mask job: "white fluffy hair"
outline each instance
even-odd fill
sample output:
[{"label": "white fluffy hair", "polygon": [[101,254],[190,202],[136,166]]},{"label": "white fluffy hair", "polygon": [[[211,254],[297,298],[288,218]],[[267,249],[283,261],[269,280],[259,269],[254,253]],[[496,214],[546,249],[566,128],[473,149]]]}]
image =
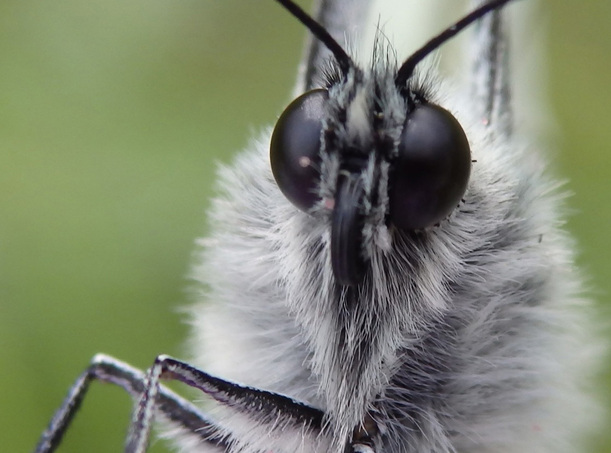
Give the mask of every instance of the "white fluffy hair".
[{"label": "white fluffy hair", "polygon": [[[380,430],[379,452],[392,453],[557,453],[577,451],[582,434],[594,425],[600,414],[588,393],[592,373],[600,356],[589,301],[583,298],[581,278],[574,266],[573,242],[563,229],[564,201],[559,182],[548,175],[542,153],[517,139],[493,132],[472,108],[467,95],[442,82],[433,69],[419,70],[422,75],[410,87],[427,93],[428,100],[452,112],[467,132],[473,160],[470,182],[460,205],[440,224],[420,232],[404,232],[384,223],[388,169],[381,169],[381,180],[374,180],[366,168],[361,175],[366,189],[380,190],[379,205],[363,207],[368,211],[364,234],[370,270],[359,287],[338,287],[331,271],[329,247],[330,220],[322,208],[312,213],[301,212],[280,193],[269,166],[270,128],[230,165],[219,170],[218,193],[210,213],[211,234],[201,241],[193,277],[202,284],[202,302],[193,308],[193,362],[218,376],[290,396],[323,410],[329,419],[323,435],[315,441],[303,433],[287,432],[287,436],[270,437],[236,416],[220,416],[224,427],[244,441],[234,445],[234,451],[319,452],[341,453],[354,428],[370,414]],[[385,57],[376,59],[358,84],[365,94],[371,81],[392,83],[396,64]],[[323,159],[321,194],[333,196],[338,167],[332,154]],[[397,111],[393,94],[381,95],[383,111]],[[339,91],[331,101],[342,104],[342,95]],[[371,94],[360,101],[371,102]]]}]

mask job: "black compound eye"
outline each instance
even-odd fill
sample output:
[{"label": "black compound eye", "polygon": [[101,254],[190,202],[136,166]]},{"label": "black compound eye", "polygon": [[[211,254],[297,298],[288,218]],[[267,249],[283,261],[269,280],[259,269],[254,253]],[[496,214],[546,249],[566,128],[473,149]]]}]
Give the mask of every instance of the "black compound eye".
[{"label": "black compound eye", "polygon": [[272,172],[279,187],[288,200],[301,210],[306,211],[310,209],[318,199],[317,192],[319,181],[321,134],[322,130],[322,120],[328,95],[327,90],[317,89],[305,93],[293,101],[284,111],[277,122],[271,138],[270,155]]},{"label": "black compound eye", "polygon": [[459,203],[467,187],[471,166],[471,156],[467,138],[461,126],[454,116],[441,107],[431,104],[420,104],[407,116],[401,136],[397,160],[394,164],[390,185],[389,201],[390,219],[395,226],[404,229],[421,229],[434,225],[450,214]]}]

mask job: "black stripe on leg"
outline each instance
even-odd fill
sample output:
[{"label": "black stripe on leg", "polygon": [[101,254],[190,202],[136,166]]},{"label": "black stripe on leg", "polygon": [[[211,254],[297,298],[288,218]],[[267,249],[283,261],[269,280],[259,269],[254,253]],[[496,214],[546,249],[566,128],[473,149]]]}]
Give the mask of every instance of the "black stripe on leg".
[{"label": "black stripe on leg", "polygon": [[[98,354],[93,358],[91,363],[85,371],[79,376],[70,389],[60,408],[56,412],[48,426],[41,436],[35,449],[35,453],[51,453],[56,450],[69,427],[72,420],[76,414],[89,388],[91,381],[96,380],[117,385],[125,390],[134,398],[139,398],[145,391],[145,374],[125,363],[106,355]],[[227,450],[228,444],[217,427],[193,405],[165,387],[160,386],[155,408],[161,411],[163,415],[183,429],[201,438],[202,442]]]}]

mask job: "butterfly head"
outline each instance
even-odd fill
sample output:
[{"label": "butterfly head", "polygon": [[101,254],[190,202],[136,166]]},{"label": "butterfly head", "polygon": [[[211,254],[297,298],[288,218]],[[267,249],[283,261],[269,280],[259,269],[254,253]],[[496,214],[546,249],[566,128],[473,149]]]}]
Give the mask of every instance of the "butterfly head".
[{"label": "butterfly head", "polygon": [[448,217],[460,202],[467,188],[471,166],[471,157],[468,139],[460,124],[450,112],[430,101],[427,93],[417,88],[412,79],[417,64],[434,49],[479,17],[503,4],[509,0],[492,2],[480,8],[430,41],[406,60],[400,67],[386,62],[366,71],[356,66],[354,62],[324,28],[289,0],[279,0],[323,42],[332,53],[336,63],[322,87],[304,93],[291,103],[280,116],[273,133],[270,152],[272,171],[280,190],[295,207],[329,222],[331,263],[336,281],[343,286],[357,286],[364,280],[378,229],[410,231],[420,231],[433,227]]}]

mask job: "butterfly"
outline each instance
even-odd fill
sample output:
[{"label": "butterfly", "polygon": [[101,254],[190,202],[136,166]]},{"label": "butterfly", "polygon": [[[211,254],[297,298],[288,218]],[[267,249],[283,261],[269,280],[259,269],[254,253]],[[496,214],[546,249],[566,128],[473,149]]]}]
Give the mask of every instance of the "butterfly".
[{"label": "butterfly", "polygon": [[[343,33],[365,14],[367,2],[321,1],[315,20],[290,0],[278,0],[312,35],[298,77],[296,98],[280,116],[278,122],[219,175],[221,191],[210,210],[213,232],[201,244],[193,276],[204,285],[208,303],[193,310],[196,343],[208,345],[202,353],[213,374],[162,354],[146,373],[106,355],[98,355],[76,382],[41,438],[36,452],[51,452],[58,446],[93,379],[114,383],[126,389],[137,401],[125,451],[146,452],[154,417],[163,422],[166,432],[183,451],[329,452],[571,451],[571,439],[578,434],[579,424],[563,422],[565,408],[585,414],[590,401],[580,387],[589,367],[576,341],[586,327],[577,277],[572,274],[570,240],[558,225],[561,201],[536,152],[520,143],[514,132],[506,31],[501,10],[509,0],[486,1],[400,62],[380,30],[367,61],[360,61],[340,43]],[[471,86],[453,92],[424,61],[434,50],[472,23],[475,29]],[[212,411],[203,410],[159,384],[162,379],[176,379],[202,391],[211,401]]]}]

